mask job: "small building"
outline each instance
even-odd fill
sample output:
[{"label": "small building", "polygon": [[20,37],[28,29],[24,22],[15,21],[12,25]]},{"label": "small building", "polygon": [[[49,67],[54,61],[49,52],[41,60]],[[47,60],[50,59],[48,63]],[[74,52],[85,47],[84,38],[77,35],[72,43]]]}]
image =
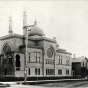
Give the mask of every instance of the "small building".
[{"label": "small building", "polygon": [[87,58],[83,56],[82,57],[74,58],[72,60],[72,72],[73,76],[79,76],[84,77],[88,75],[88,58]]}]

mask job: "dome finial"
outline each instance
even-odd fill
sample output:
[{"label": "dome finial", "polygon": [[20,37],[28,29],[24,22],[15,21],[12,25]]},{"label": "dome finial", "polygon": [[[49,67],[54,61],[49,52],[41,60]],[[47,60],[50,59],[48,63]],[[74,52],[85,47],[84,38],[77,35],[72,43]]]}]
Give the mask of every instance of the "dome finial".
[{"label": "dome finial", "polygon": [[36,16],[35,14],[35,20],[34,24],[37,25]]},{"label": "dome finial", "polygon": [[12,19],[11,14],[10,12],[9,20],[11,20]]},{"label": "dome finial", "polygon": [[26,14],[26,11],[24,6],[24,9],[23,14]]}]

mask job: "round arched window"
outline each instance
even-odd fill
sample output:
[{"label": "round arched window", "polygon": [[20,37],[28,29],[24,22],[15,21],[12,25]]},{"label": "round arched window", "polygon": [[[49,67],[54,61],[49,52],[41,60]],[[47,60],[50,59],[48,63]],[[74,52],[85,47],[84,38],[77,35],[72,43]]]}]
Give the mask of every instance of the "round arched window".
[{"label": "round arched window", "polygon": [[47,50],[47,55],[50,59],[53,55],[53,51],[52,47],[49,47]]},{"label": "round arched window", "polygon": [[6,52],[10,52],[11,50],[11,48],[9,44],[7,43],[5,44],[4,45],[3,50],[6,54]]},{"label": "round arched window", "polygon": [[20,59],[20,55],[18,53],[16,56],[16,59]]}]

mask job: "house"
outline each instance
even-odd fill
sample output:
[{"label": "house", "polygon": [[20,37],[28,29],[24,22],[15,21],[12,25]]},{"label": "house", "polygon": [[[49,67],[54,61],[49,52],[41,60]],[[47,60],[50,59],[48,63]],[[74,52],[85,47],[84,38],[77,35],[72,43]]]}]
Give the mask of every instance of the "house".
[{"label": "house", "polygon": [[83,77],[87,75],[88,75],[88,58],[87,58],[83,56],[82,57],[74,58],[72,60],[72,70],[73,76],[83,76]]}]

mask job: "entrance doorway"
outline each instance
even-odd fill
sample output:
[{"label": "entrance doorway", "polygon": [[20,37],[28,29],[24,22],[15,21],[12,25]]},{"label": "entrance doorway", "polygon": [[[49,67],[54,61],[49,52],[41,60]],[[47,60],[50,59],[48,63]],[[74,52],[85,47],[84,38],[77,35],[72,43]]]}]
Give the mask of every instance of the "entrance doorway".
[{"label": "entrance doorway", "polygon": [[72,76],[75,77],[75,72],[76,71],[72,70]]}]

